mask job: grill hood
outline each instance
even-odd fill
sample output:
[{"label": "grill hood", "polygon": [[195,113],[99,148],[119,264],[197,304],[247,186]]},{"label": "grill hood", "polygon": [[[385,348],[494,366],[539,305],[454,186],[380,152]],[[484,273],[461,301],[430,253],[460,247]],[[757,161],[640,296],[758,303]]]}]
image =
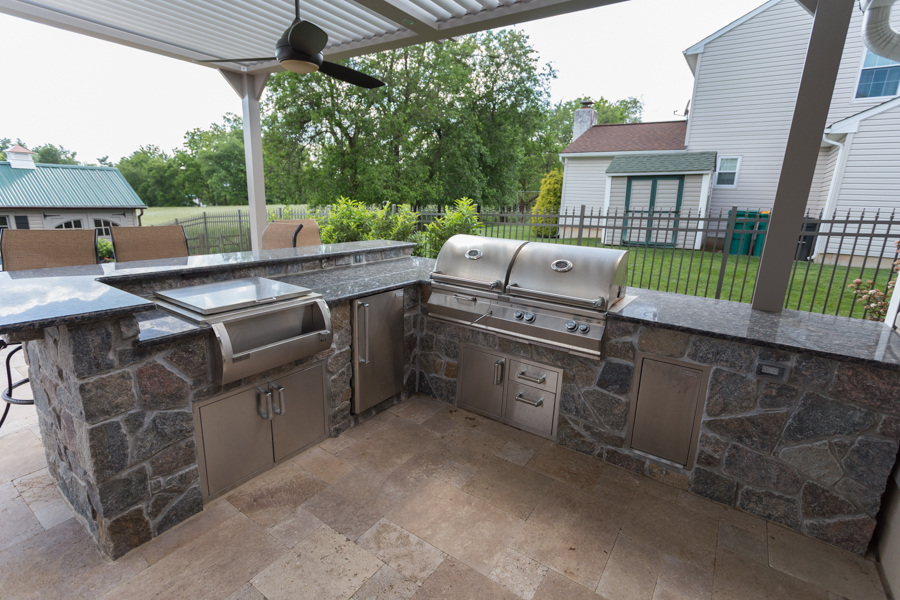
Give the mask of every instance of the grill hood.
[{"label": "grill hood", "polygon": [[432,279],[439,282],[476,288],[489,291],[502,292],[507,282],[511,265],[517,254],[529,242],[467,235],[457,235],[450,238],[444,245],[439,254]]}]

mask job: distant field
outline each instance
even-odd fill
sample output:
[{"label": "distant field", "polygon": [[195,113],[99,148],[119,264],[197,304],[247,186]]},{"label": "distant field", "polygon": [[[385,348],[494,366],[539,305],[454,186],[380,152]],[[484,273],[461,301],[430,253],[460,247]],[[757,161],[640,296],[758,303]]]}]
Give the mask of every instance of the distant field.
[{"label": "distant field", "polygon": [[[159,225],[172,223],[176,218],[180,220],[202,215],[204,211],[210,215],[215,213],[228,212],[232,213],[239,209],[246,211],[249,210],[247,206],[222,206],[217,207],[155,207],[146,209],[142,218],[142,225]],[[282,205],[267,205],[268,210],[275,209]]]}]

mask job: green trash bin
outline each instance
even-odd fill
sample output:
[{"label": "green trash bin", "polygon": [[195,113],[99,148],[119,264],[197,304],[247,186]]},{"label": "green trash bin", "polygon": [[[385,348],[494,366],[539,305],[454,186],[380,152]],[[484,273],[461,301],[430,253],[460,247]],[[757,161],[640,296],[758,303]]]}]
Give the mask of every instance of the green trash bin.
[{"label": "green trash bin", "polygon": [[[765,234],[763,233],[757,233],[754,237],[752,255],[757,257],[761,256],[764,244]],[[763,232],[767,230],[768,220],[770,215],[770,211],[761,211],[759,215],[760,219],[757,224],[756,231]]]},{"label": "green trash bin", "polygon": [[[733,255],[746,255],[750,254],[753,237],[754,222],[745,220],[749,217],[755,219],[757,215],[757,212],[747,211],[736,211],[735,218],[734,233],[731,239],[731,243],[729,249],[729,253]],[[738,231],[748,231],[748,233],[738,233]],[[729,211],[730,218],[732,211]]]}]

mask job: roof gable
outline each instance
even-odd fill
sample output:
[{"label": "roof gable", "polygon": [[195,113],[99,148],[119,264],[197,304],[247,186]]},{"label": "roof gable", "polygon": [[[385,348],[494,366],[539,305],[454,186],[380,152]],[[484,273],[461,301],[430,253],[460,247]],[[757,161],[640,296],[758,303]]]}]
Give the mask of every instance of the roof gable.
[{"label": "roof gable", "polygon": [[620,124],[594,125],[563,150],[563,154],[608,152],[657,151],[683,151],[687,124],[684,120],[678,121]]},{"label": "roof gable", "polygon": [[706,151],[708,152],[696,152],[653,154],[621,155],[615,157],[606,170],[607,175],[617,174],[662,173],[682,174],[687,173],[707,173],[715,170],[717,152]]},{"label": "roof gable", "polygon": [[834,134],[855,133],[858,131],[859,123],[866,119],[877,115],[894,108],[900,106],[900,97],[897,97],[836,122],[829,127],[826,133]]},{"label": "roof gable", "polygon": [[0,162],[0,208],[145,208],[146,206],[116,168],[39,164],[32,170],[13,169],[8,162]]}]

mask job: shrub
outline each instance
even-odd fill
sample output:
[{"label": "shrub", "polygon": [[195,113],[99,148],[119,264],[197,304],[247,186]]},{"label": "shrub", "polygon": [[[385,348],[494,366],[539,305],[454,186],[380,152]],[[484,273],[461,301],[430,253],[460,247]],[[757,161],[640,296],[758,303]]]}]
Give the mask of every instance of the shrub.
[{"label": "shrub", "polygon": [[480,223],[476,207],[473,200],[467,198],[463,198],[455,201],[454,206],[443,215],[427,225],[426,229],[415,236],[415,240],[418,244],[415,255],[435,258],[446,241],[454,235],[461,234],[477,235]]},{"label": "shrub", "polygon": [[[563,178],[563,172],[558,168],[546,174],[541,182],[540,193],[531,214],[558,214],[561,207],[561,201]],[[548,224],[557,225],[557,218],[541,217],[532,217],[531,223],[539,225],[545,225],[532,227],[532,233],[537,237],[552,237],[556,235],[557,227],[547,227]]]},{"label": "shrub", "polygon": [[411,209],[410,205],[401,205],[393,207],[387,203],[383,208],[374,210],[372,217],[372,226],[369,239],[383,239],[408,242],[412,241],[415,234],[419,215]]},{"label": "shrub", "polygon": [[113,245],[111,241],[103,238],[97,238],[97,245],[98,255],[102,263],[103,262],[110,262],[114,260],[113,251]]},{"label": "shrub", "polygon": [[366,240],[383,239],[401,241],[413,241],[418,215],[409,205],[396,206],[396,212],[389,204],[381,208],[370,207],[360,202],[341,197],[329,211],[319,210],[313,216],[320,225],[322,242],[326,244]]}]

